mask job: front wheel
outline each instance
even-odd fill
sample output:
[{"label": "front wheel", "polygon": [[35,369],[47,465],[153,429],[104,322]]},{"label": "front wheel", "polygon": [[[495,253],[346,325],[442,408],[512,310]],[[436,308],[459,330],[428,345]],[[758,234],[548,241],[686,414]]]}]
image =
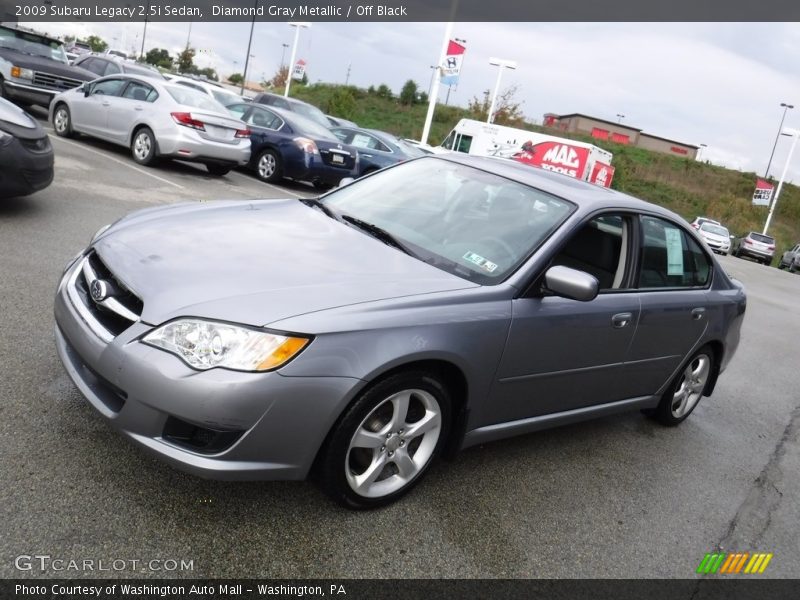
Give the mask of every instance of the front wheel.
[{"label": "front wheel", "polygon": [[654,418],[664,425],[675,426],[685,420],[698,404],[710,379],[714,362],[714,352],[708,347],[704,347],[692,356],[668,387],[653,414]]},{"label": "front wheel", "polygon": [[411,371],[392,376],[369,388],[348,408],[330,435],[317,466],[319,482],[326,493],[343,506],[354,509],[376,508],[393,502],[412,489],[440,453],[449,432],[451,401],[446,388],[435,376],[423,371]]},{"label": "front wheel", "polygon": [[156,161],[157,157],[155,136],[149,128],[143,127],[134,134],[131,146],[131,154],[136,163],[146,166],[152,166]]},{"label": "front wheel", "polygon": [[73,132],[70,111],[66,105],[60,104],[55,110],[53,116],[53,125],[56,134],[61,137],[73,137]]}]

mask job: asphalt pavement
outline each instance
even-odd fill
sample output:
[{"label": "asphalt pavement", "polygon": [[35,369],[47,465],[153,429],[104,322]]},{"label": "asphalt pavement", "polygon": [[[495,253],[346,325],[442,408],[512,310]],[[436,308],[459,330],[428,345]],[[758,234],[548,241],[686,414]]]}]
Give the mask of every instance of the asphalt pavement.
[{"label": "asphalt pavement", "polygon": [[[800,277],[740,259],[721,258],[721,265],[747,285],[748,305],[740,349],[714,391],[679,428],[664,428],[636,412],[474,447],[435,467],[409,497],[383,510],[357,513],[339,509],[308,482],[221,483],[198,479],[178,472],[133,447],[100,418],[72,385],[55,354],[52,299],[63,264],[86,244],[96,229],[135,209],[169,202],[312,196],[313,189],[304,185],[268,186],[239,171],[218,179],[199,167],[176,162],[155,170],[135,166],[124,149],[88,140],[55,140],[57,176],[51,187],[31,197],[0,202],[0,482],[0,577],[172,576],[181,577],[598,577],[692,577],[706,551],[770,551],[775,555],[763,577],[796,577],[800,571],[800,396],[797,386]],[[20,570],[18,556],[39,554],[67,560],[128,561],[128,568],[110,571]],[[153,570],[150,560],[191,561],[192,570]]]}]

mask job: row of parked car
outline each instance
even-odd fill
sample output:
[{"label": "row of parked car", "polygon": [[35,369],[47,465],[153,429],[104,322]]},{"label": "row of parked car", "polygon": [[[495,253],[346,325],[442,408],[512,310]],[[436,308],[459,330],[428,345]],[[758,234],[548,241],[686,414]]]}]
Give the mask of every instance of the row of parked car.
[{"label": "row of parked car", "polygon": [[[771,265],[774,259],[776,244],[775,238],[753,230],[740,237],[734,236],[719,222],[706,217],[697,217],[691,224],[713,252],[725,255],[729,254],[741,258],[751,258],[766,265]],[[782,254],[777,265],[779,269],[787,268],[793,273],[800,269],[800,243],[796,245]]]}]

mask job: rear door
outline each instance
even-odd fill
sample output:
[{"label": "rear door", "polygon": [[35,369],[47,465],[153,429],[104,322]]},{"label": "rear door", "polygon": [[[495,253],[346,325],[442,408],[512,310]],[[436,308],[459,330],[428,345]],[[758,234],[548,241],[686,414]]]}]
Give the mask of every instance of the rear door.
[{"label": "rear door", "polygon": [[640,219],[640,242],[637,284],[641,301],[641,313],[636,335],[628,355],[630,384],[635,395],[652,395],[666,382],[688,356],[705,332],[709,321],[707,292],[712,278],[712,259],[681,226],[665,218],[643,215]]}]

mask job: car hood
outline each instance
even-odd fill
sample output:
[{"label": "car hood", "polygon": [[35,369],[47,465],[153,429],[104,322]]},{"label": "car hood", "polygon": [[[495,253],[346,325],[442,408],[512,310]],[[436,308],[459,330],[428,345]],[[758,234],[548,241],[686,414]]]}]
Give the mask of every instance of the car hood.
[{"label": "car hood", "polygon": [[90,81],[97,78],[97,75],[85,69],[65,64],[58,61],[49,59],[44,57],[34,56],[16,51],[8,48],[4,48],[0,50],[0,56],[10,61],[15,65],[24,68],[51,74],[57,76],[84,81]]},{"label": "car hood", "polygon": [[155,325],[179,316],[203,317],[260,326],[301,314],[372,301],[473,287],[477,285],[439,270],[295,200],[245,202],[237,201],[177,205],[135,213],[119,222],[96,240],[94,246],[101,259],[120,281],[140,297],[144,305],[142,321]]},{"label": "car hood", "polygon": [[722,242],[729,241],[729,236],[725,236],[701,230],[700,231],[700,235],[710,240],[717,242]]}]

